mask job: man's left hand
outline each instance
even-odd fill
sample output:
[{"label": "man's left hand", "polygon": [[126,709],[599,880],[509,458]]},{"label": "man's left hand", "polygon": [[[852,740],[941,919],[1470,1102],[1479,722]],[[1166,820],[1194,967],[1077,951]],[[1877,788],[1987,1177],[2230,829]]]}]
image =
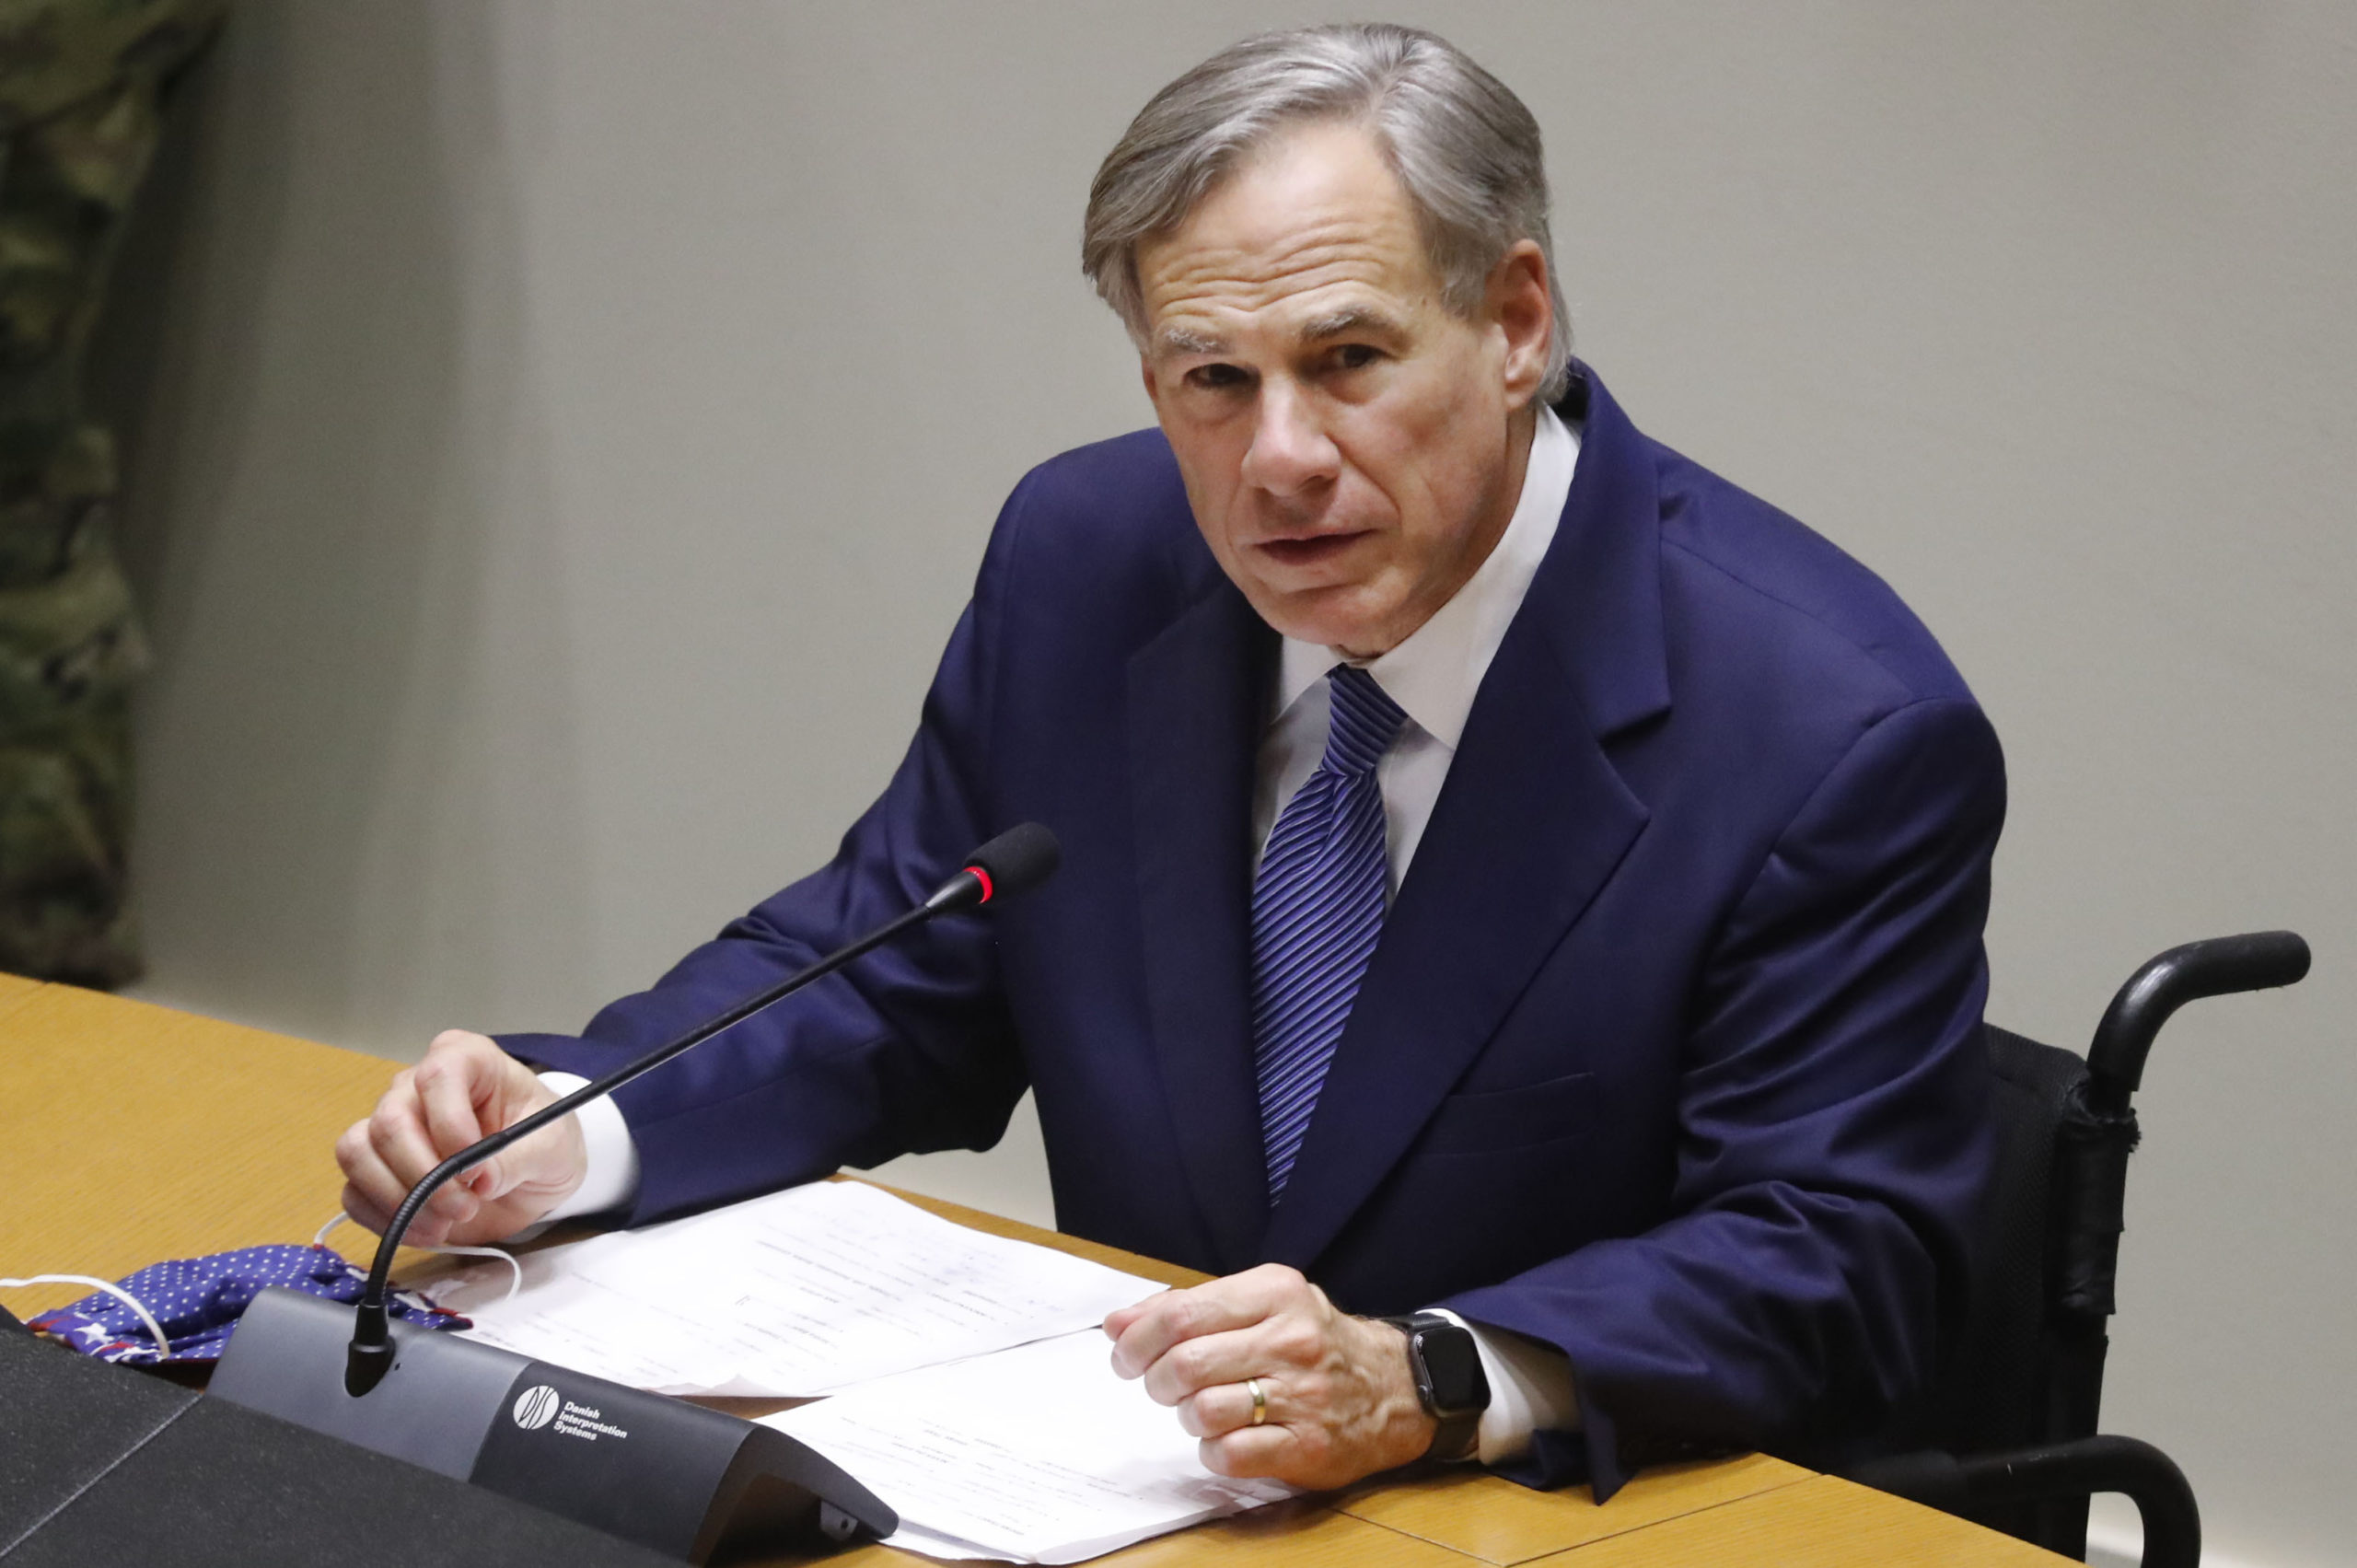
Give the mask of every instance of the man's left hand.
[{"label": "man's left hand", "polygon": [[[1183,1429],[1200,1438],[1202,1462],[1215,1473],[1236,1478],[1266,1477],[1312,1490],[1332,1489],[1423,1457],[1436,1426],[1420,1405],[1409,1366],[1405,1336],[1391,1325],[1342,1314],[1296,1270],[1269,1264],[1191,1288],[1164,1293],[1108,1316],[1104,1330],[1115,1342],[1112,1363],[1120,1376],[1139,1378],[1155,1401],[1176,1408]],[[1248,1379],[1258,1380],[1265,1406],[1263,1422],[1256,1426]]]}]

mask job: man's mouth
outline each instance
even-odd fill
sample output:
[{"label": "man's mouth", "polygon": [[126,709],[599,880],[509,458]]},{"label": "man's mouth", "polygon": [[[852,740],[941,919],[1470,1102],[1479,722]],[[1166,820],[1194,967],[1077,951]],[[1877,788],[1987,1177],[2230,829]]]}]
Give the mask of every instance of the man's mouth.
[{"label": "man's mouth", "polygon": [[1322,563],[1342,553],[1353,541],[1364,536],[1363,531],[1351,531],[1265,540],[1257,547],[1280,564],[1288,567],[1306,567]]}]

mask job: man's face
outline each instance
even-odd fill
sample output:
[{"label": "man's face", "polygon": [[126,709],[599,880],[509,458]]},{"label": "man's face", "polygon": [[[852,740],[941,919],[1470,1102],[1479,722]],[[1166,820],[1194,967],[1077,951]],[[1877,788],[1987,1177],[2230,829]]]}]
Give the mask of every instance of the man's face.
[{"label": "man's face", "polygon": [[1544,264],[1534,244],[1518,243],[1492,274],[1488,297],[1469,320],[1447,309],[1407,198],[1367,131],[1344,124],[1309,124],[1286,134],[1237,168],[1178,228],[1141,247],[1137,261],[1147,317],[1145,386],[1178,459],[1195,518],[1216,559],[1264,620],[1286,634],[1371,657],[1399,644],[1469,580],[1504,531],[1518,495],[1530,428],[1526,412],[1541,376],[1550,318]]}]

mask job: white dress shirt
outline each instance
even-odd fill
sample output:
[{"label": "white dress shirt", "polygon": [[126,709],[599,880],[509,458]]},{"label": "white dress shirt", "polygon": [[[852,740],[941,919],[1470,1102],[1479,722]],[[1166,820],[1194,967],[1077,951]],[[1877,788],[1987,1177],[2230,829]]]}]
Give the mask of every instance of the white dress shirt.
[{"label": "white dress shirt", "polygon": [[[1376,772],[1386,812],[1390,893],[1397,895],[1439,796],[1478,689],[1554,536],[1571,486],[1580,440],[1550,409],[1541,407],[1516,508],[1498,543],[1465,586],[1403,643],[1364,667],[1408,717]],[[1270,726],[1258,754],[1253,814],[1255,863],[1282,808],[1314,772],[1324,751],[1330,718],[1328,672],[1344,657],[1329,647],[1286,638],[1283,645]],[[1556,1348],[1502,1330],[1466,1325],[1475,1339],[1492,1398],[1480,1423],[1478,1458],[1498,1463],[1527,1451],[1534,1431],[1576,1424],[1570,1365]],[[550,1214],[550,1220],[604,1212],[628,1203],[639,1185],[638,1154],[619,1109],[608,1098],[577,1112],[587,1150],[587,1172],[581,1187]],[[581,1086],[586,1080],[553,1071],[540,1076],[559,1095]]]}]

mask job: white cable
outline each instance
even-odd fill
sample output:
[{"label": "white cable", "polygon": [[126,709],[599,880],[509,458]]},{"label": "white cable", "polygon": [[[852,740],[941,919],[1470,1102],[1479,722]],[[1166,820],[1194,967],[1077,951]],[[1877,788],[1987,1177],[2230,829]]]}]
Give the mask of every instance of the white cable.
[{"label": "white cable", "polygon": [[21,1287],[48,1283],[73,1283],[90,1286],[113,1296],[130,1307],[140,1318],[153,1338],[159,1362],[170,1353],[169,1342],[159,1322],[141,1302],[117,1284],[93,1277],[75,1274],[41,1274],[20,1279],[0,1279],[0,1287]]},{"label": "white cable", "polygon": [[[488,1247],[453,1245],[435,1248],[421,1248],[417,1249],[437,1254],[483,1257],[496,1259],[507,1264],[511,1272],[509,1286],[501,1303],[511,1301],[521,1288],[523,1277],[519,1260],[503,1249]],[[324,1246],[326,1237],[351,1216],[340,1212],[315,1234],[312,1246]]]},{"label": "white cable", "polygon": [[520,1289],[523,1280],[520,1260],[505,1250],[491,1247],[453,1245],[437,1248],[422,1249],[427,1251],[443,1254],[470,1256],[496,1259],[507,1264],[511,1274],[507,1291],[502,1298],[503,1305],[512,1300]]}]

